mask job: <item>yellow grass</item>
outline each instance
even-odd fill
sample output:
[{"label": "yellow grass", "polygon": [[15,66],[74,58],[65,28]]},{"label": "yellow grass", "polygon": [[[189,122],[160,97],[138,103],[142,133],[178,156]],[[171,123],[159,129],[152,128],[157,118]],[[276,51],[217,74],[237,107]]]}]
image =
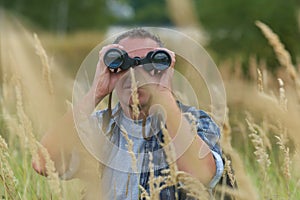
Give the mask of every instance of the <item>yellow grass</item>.
[{"label": "yellow grass", "polygon": [[[59,180],[54,164],[45,150],[37,141],[46,130],[54,124],[56,119],[67,110],[66,100],[70,101],[73,78],[70,71],[76,71],[75,67],[71,70],[65,70],[66,66],[61,65],[55,60],[55,56],[51,59],[42,44],[48,44],[52,49],[57,48],[58,52],[67,51],[71,54],[73,50],[77,52],[86,36],[80,35],[67,37],[65,44],[61,44],[61,39],[43,35],[41,41],[29,31],[19,25],[5,21],[5,30],[7,37],[1,44],[1,79],[1,122],[0,147],[1,155],[0,172],[1,180],[0,193],[6,199],[81,199],[85,196],[91,199],[98,195],[100,200],[102,195],[86,188],[94,186],[94,182],[84,185],[80,182]],[[249,82],[244,81],[241,71],[241,61],[225,62],[220,67],[226,85],[228,105],[227,115],[222,131],[221,145],[224,152],[225,166],[224,177],[227,173],[231,183],[236,182],[239,188],[233,189],[221,183],[212,194],[218,199],[223,199],[225,195],[231,195],[238,199],[299,199],[300,174],[298,169],[300,162],[299,152],[300,138],[299,134],[300,124],[299,96],[294,93],[299,94],[299,75],[291,61],[290,56],[274,33],[264,24],[257,21],[257,25],[261,28],[273,47],[281,64],[287,71],[287,75],[293,84],[289,82],[283,82],[283,77],[273,77],[264,69],[265,62],[252,60],[252,74],[257,72],[258,78]],[[186,183],[179,187],[189,190],[189,195],[201,199],[208,199],[207,189],[199,182],[186,173],[178,171],[174,163],[169,162],[171,167],[169,171],[165,171],[165,177],[155,177],[151,173],[150,182],[150,195],[141,187],[141,194],[147,199],[157,199],[159,192],[162,188],[156,186],[163,181],[174,186],[177,182]],[[36,174],[31,167],[31,159],[35,159],[37,149],[41,149],[48,163],[47,169],[50,176],[46,179]],[[167,154],[172,160],[172,149],[166,149]],[[75,61],[65,59],[62,63],[75,63]],[[132,145],[128,139],[128,151],[131,152]],[[229,70],[234,66],[235,73]],[[169,134],[164,130],[165,137]],[[75,42],[80,38],[80,44]],[[150,161],[150,169],[153,167]]]}]

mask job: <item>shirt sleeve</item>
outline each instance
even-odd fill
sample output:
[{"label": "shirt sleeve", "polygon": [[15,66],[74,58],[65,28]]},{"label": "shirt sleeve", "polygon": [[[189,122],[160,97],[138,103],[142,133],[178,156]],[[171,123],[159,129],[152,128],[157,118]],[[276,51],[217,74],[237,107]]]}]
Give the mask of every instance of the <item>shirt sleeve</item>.
[{"label": "shirt sleeve", "polygon": [[209,185],[210,188],[214,188],[219,181],[222,175],[224,168],[224,166],[222,158],[222,152],[219,144],[220,136],[220,130],[218,126],[208,114],[201,110],[191,109],[188,110],[190,111],[192,115],[196,117],[197,133],[201,138],[209,147],[210,148],[212,153],[215,160],[216,168],[216,172]]},{"label": "shirt sleeve", "polygon": [[224,170],[224,166],[222,158],[219,154],[212,150],[212,153],[215,160],[216,166],[216,173],[212,180],[210,181],[209,186],[210,188],[214,188],[219,181],[222,176]]}]

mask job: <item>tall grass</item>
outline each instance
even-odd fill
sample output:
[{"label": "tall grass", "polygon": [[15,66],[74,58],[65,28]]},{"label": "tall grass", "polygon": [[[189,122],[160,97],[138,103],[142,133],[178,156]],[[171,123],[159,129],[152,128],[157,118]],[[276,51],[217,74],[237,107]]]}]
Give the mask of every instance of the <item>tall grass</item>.
[{"label": "tall grass", "polygon": [[[227,117],[223,127],[221,145],[224,151],[225,169],[223,178],[229,178],[229,182],[237,184],[238,188],[234,189],[226,185],[224,181],[217,186],[213,194],[218,199],[224,199],[227,194],[238,199],[299,199],[300,174],[298,170],[300,162],[299,151],[300,137],[298,133],[300,129],[299,90],[299,75],[291,61],[288,53],[280,42],[279,38],[263,23],[257,22],[276,52],[285,74],[281,73],[282,77],[273,77],[266,69],[264,61],[258,61],[254,58],[250,59],[249,67],[252,71],[252,81],[245,81],[242,74],[240,61],[225,62],[219,66],[225,81],[228,99]],[[1,45],[1,70],[2,74],[1,97],[1,119],[0,150],[0,193],[4,199],[71,199],[96,198],[92,192],[85,187],[90,187],[77,180],[63,181],[58,179],[57,169],[46,151],[38,142],[43,132],[49,127],[55,123],[55,119],[67,110],[65,103],[70,97],[72,78],[57,62],[51,60],[44,49],[42,43],[47,43],[47,37],[39,42],[38,36],[27,31],[16,23],[5,21],[5,31],[7,36]],[[155,177],[150,175],[150,185],[151,194],[140,187],[142,195],[147,199],[157,199],[159,191],[164,188],[157,187],[162,181],[171,185],[182,182],[184,189],[188,190],[190,195],[202,199],[207,199],[207,190],[202,184],[185,173],[179,171],[172,163],[169,171],[165,171],[165,177]],[[47,169],[49,174],[47,178],[37,175],[31,167],[31,159],[37,159],[37,150],[42,151],[48,163]],[[132,145],[128,139],[129,153]],[[77,39],[69,41],[73,46]],[[153,168],[151,161],[148,168]],[[52,37],[51,43],[56,42]],[[235,73],[230,70],[234,67]],[[165,136],[169,135],[165,132]],[[172,156],[171,152],[168,156]]]}]

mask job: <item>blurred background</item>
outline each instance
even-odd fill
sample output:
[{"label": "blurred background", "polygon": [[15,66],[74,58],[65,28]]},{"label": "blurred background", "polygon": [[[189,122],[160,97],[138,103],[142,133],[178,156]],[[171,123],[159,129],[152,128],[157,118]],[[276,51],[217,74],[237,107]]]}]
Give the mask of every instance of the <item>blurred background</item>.
[{"label": "blurred background", "polygon": [[[245,2],[241,0],[224,1],[210,0],[190,0],[183,2],[176,0],[88,0],[84,1],[76,0],[47,0],[43,1],[33,0],[2,0],[0,6],[4,10],[14,15],[25,25],[33,31],[50,35],[52,40],[61,40],[58,44],[51,41],[45,41],[46,46],[51,52],[55,48],[57,59],[62,59],[59,51],[64,54],[65,60],[69,60],[74,68],[83,59],[84,53],[100,41],[104,35],[132,27],[141,26],[155,26],[175,28],[184,28],[200,40],[199,42],[208,49],[216,62],[222,59],[237,58],[242,61],[243,69],[246,74],[249,56],[254,55],[258,58],[267,58],[268,65],[273,71],[279,65],[271,48],[260,31],[255,25],[255,21],[259,20],[269,25],[281,39],[292,56],[293,62],[299,60],[300,47],[299,43],[300,37],[299,31],[300,23],[300,1],[294,0],[254,0]],[[84,33],[91,37],[83,37]],[[71,47],[64,46],[67,42]]]},{"label": "blurred background", "polygon": [[[299,151],[300,139],[299,135],[300,103],[300,0],[232,0],[228,1],[216,0],[45,0],[1,0],[0,5],[0,40],[1,49],[0,84],[0,140],[0,181],[0,196],[4,199],[50,199],[81,199],[89,189],[84,189],[76,182],[63,182],[55,176],[46,179],[36,174],[31,167],[31,159],[35,157],[37,149],[41,148],[37,143],[45,131],[56,123],[57,119],[70,108],[73,84],[77,70],[89,52],[110,35],[130,28],[144,26],[165,27],[181,31],[195,40],[207,50],[217,65],[224,81],[227,97],[227,113],[225,122],[222,126],[222,145],[226,167],[224,174],[236,174],[230,178],[230,182],[237,182],[239,189],[233,191],[229,188],[217,187],[216,191],[222,194],[215,199],[225,199],[224,194],[230,194],[237,199],[300,199],[300,156]],[[196,88],[200,79],[190,79]],[[90,181],[95,175],[80,175]],[[209,97],[205,109],[210,110]],[[269,29],[261,24],[259,21],[267,25]]]}]

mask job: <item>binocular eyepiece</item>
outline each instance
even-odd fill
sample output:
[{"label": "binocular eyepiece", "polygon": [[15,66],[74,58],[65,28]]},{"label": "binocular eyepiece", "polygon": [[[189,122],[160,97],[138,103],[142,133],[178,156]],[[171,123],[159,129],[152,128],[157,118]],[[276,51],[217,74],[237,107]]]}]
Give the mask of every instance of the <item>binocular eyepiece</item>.
[{"label": "binocular eyepiece", "polygon": [[144,58],[136,57],[133,58],[129,57],[127,52],[118,48],[112,48],[107,51],[104,56],[104,62],[107,67],[111,69],[117,71],[119,67],[122,70],[126,70],[130,68],[130,67],[134,67],[139,65],[143,65],[143,67],[146,71],[150,71],[154,69],[160,71],[162,71],[166,69],[170,66],[172,61],[171,57],[168,52],[163,50],[151,51]]}]

